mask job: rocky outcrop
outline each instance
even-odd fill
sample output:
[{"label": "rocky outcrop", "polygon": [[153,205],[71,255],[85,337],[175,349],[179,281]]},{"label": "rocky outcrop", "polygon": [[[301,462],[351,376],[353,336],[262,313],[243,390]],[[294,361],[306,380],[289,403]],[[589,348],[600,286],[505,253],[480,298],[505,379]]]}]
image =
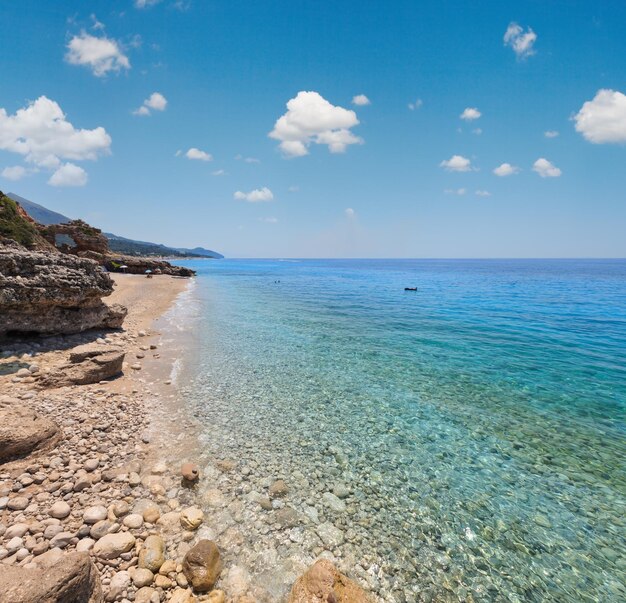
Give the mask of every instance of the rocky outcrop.
[{"label": "rocky outcrop", "polygon": [[17,244],[6,241],[0,244],[0,336],[15,333],[55,334],[80,332],[94,328],[119,328],[128,311],[121,305],[106,306],[101,298],[110,295],[113,289],[113,284],[109,276],[93,261],[64,254],[29,251]]},{"label": "rocky outcrop", "polygon": [[122,371],[125,354],[121,348],[114,346],[106,346],[98,344],[85,344],[73,349],[70,355],[70,362],[63,365],[43,377],[39,384],[44,387],[59,387],[71,385],[83,385],[95,383],[119,375]]},{"label": "rocky outcrop", "polygon": [[[151,270],[153,274],[165,274],[173,276],[190,277],[195,275],[195,271],[188,268],[173,265],[166,261],[151,258],[130,256],[114,255],[110,255],[103,261],[103,265],[109,270],[113,272],[118,272],[122,271],[130,274],[144,274],[147,270]],[[127,266],[122,270],[119,266]]]},{"label": "rocky outcrop", "polygon": [[59,429],[55,423],[23,407],[11,405],[0,408],[0,463],[16,458],[25,456],[35,450],[45,448],[55,443],[58,439]]},{"label": "rocky outcrop", "polygon": [[82,220],[74,220],[63,224],[54,224],[46,226],[40,226],[40,231],[43,237],[52,245],[64,252],[71,253],[79,255],[83,252],[91,251],[96,253],[105,254],[109,253],[109,249],[108,240],[101,230],[91,226]]},{"label": "rocky outcrop", "polygon": [[222,564],[218,547],[213,541],[203,539],[190,549],[184,557],[182,567],[184,575],[195,591],[202,592],[210,591],[219,577],[222,569]]},{"label": "rocky outcrop", "polygon": [[48,564],[41,562],[30,568],[14,566],[2,566],[0,573],[0,600],[12,603],[103,603],[103,597],[99,576],[95,567],[87,553],[71,553],[60,557],[55,562]]},{"label": "rocky outcrop", "polygon": [[325,559],[320,559],[314,564],[295,582],[289,597],[289,603],[373,603],[373,599],[358,585],[337,570],[331,562]]}]

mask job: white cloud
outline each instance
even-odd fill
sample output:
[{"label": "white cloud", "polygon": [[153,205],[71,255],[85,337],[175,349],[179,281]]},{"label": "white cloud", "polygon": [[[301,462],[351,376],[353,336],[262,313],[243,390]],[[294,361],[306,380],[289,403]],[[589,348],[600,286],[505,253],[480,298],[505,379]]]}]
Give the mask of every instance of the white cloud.
[{"label": "white cloud", "polygon": [[551,162],[544,158],[537,159],[534,164],[532,169],[543,178],[550,177],[559,177],[562,173],[560,169],[554,166]]},{"label": "white cloud", "polygon": [[99,37],[93,36],[83,31],[80,35],[74,36],[67,45],[68,52],[64,55],[67,62],[74,65],[80,65],[89,67],[96,76],[101,77],[112,71],[117,72],[123,69],[130,69],[130,63],[128,58],[124,54],[116,41],[105,36]]},{"label": "white cloud", "polygon": [[526,32],[524,32],[522,27],[515,22],[511,22],[508,27],[504,35],[504,45],[512,48],[518,59],[524,59],[531,55],[535,54],[533,46],[537,38],[537,36],[531,28],[527,28]]},{"label": "white cloud", "polygon": [[471,160],[459,155],[454,155],[448,160],[443,161],[438,165],[448,171],[463,172],[472,171]]},{"label": "white cloud", "polygon": [[300,189],[300,187],[296,185],[293,185],[288,187],[288,192],[294,193],[299,191]]},{"label": "white cloud", "polygon": [[467,189],[463,188],[459,188],[457,189],[445,189],[444,192],[446,194],[452,194],[460,196],[466,195]]},{"label": "white cloud", "polygon": [[257,219],[262,222],[267,223],[273,224],[278,223],[278,219],[275,217],[261,217]]},{"label": "white cloud", "polygon": [[476,196],[483,197],[487,197],[491,196],[491,193],[489,191],[485,190],[476,190],[475,193]]},{"label": "white cloud", "polygon": [[466,121],[470,121],[475,120],[481,117],[481,112],[477,108],[473,107],[466,107],[462,113],[459,117]]},{"label": "white cloud", "polygon": [[212,172],[213,177],[214,176],[221,176],[226,175],[226,171],[223,169],[219,169]]},{"label": "white cloud", "polygon": [[352,208],[346,208],[344,214],[349,218],[354,218],[356,215],[356,213],[354,209]]},{"label": "white cloud", "polygon": [[252,164],[261,163],[261,162],[258,158],[252,157],[244,157],[243,155],[239,154],[235,156],[235,159],[241,161]]},{"label": "white cloud", "polygon": [[149,7],[157,4],[162,0],[135,0],[134,5],[135,3],[135,7],[141,9]]},{"label": "white cloud", "polygon": [[417,101],[408,104],[408,108],[411,110],[416,110],[420,108],[423,104],[423,101],[419,98],[415,100]]},{"label": "white cloud", "polygon": [[280,147],[285,156],[290,157],[303,156],[309,154],[308,147],[312,144],[323,144],[327,145],[331,153],[343,153],[350,144],[360,144],[364,141],[349,130],[360,123],[355,112],[338,106],[334,106],[316,92],[301,91],[287,103],[287,112],[278,119],[269,135],[272,138],[280,141]]},{"label": "white cloud", "polygon": [[18,181],[26,176],[28,172],[23,166],[11,166],[3,169],[0,175],[4,178],[8,180],[14,181]]},{"label": "white cloud", "polygon": [[476,135],[481,135],[483,131],[482,130],[481,128],[476,128],[472,130],[472,133]]},{"label": "white cloud", "polygon": [[520,168],[509,163],[502,163],[500,166],[496,167],[493,171],[494,174],[500,177],[504,177],[513,175],[519,173]]},{"label": "white cloud", "polygon": [[352,98],[352,102],[354,105],[361,106],[366,106],[371,104],[371,102],[367,96],[363,94],[358,94],[360,95],[356,95]]},{"label": "white cloud", "polygon": [[73,187],[84,186],[87,182],[88,179],[87,174],[81,167],[71,163],[65,163],[58,168],[52,175],[48,181],[51,186],[60,187]]},{"label": "white cloud", "polygon": [[0,108],[0,149],[22,155],[27,162],[46,169],[58,169],[62,160],[96,160],[98,156],[110,153],[111,138],[103,127],[98,127],[92,130],[77,129],[69,122],[58,104],[43,95],[24,108],[18,109],[14,115],[8,115],[5,109]]},{"label": "white cloud", "polygon": [[274,197],[272,192],[268,187],[264,187],[260,189],[255,189],[249,192],[236,191],[234,194],[234,199],[238,200],[242,200],[254,203],[257,202],[265,202],[273,200]]},{"label": "white cloud", "polygon": [[593,100],[585,102],[580,110],[574,117],[576,131],[582,134],[585,139],[595,144],[610,143],[626,143],[626,95],[620,92],[609,89],[600,89]]},{"label": "white cloud", "polygon": [[133,114],[141,116],[147,116],[151,115],[150,110],[160,111],[164,111],[166,107],[168,102],[166,98],[160,93],[154,92],[143,102],[142,106],[133,112]]},{"label": "white cloud", "polygon": [[547,138],[555,138],[559,136],[559,132],[555,130],[549,130],[544,132],[544,136]]},{"label": "white cloud", "polygon": [[201,150],[196,148],[190,148],[185,154],[186,157],[191,160],[199,160],[203,161],[208,162],[212,161],[213,159],[212,155]]}]

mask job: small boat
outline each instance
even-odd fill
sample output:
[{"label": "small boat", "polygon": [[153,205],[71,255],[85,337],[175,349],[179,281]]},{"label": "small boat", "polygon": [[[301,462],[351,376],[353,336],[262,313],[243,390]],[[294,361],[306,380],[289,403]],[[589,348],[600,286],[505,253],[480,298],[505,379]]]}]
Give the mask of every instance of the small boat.
[{"label": "small boat", "polygon": [[405,287],[404,290],[407,291],[417,291],[417,287]]}]

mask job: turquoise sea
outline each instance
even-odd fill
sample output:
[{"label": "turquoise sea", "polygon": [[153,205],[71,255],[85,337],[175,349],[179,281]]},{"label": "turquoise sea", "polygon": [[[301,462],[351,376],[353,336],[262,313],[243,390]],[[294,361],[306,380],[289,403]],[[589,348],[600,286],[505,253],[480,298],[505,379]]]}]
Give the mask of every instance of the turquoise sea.
[{"label": "turquoise sea", "polygon": [[283,477],[290,487],[291,520],[274,521],[269,512],[241,513],[250,552],[247,571],[277,601],[286,594],[276,568],[289,573],[292,560],[327,552],[386,601],[529,601],[616,602],[626,600],[626,260],[224,260],[183,262],[198,271],[191,309],[196,353],[184,366],[186,396],[205,427],[202,444],[207,454],[238,460],[247,477],[233,486],[233,496],[249,502],[275,477]]}]

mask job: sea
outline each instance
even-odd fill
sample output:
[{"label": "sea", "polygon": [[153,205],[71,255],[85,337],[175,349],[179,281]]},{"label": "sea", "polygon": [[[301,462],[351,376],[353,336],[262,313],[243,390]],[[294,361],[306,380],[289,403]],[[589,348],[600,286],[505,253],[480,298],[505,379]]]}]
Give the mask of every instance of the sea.
[{"label": "sea", "polygon": [[[206,510],[219,538],[237,551],[242,571],[267,600],[286,601],[289,586],[301,569],[320,555],[328,557],[383,601],[624,602],[626,591],[626,260],[228,260],[183,260],[199,274],[171,322],[187,321],[192,352],[185,355],[177,375],[182,398],[203,426],[197,442],[208,459],[233,459],[237,464],[225,510]],[[287,497],[267,501],[267,488],[279,477],[288,485]]]}]

